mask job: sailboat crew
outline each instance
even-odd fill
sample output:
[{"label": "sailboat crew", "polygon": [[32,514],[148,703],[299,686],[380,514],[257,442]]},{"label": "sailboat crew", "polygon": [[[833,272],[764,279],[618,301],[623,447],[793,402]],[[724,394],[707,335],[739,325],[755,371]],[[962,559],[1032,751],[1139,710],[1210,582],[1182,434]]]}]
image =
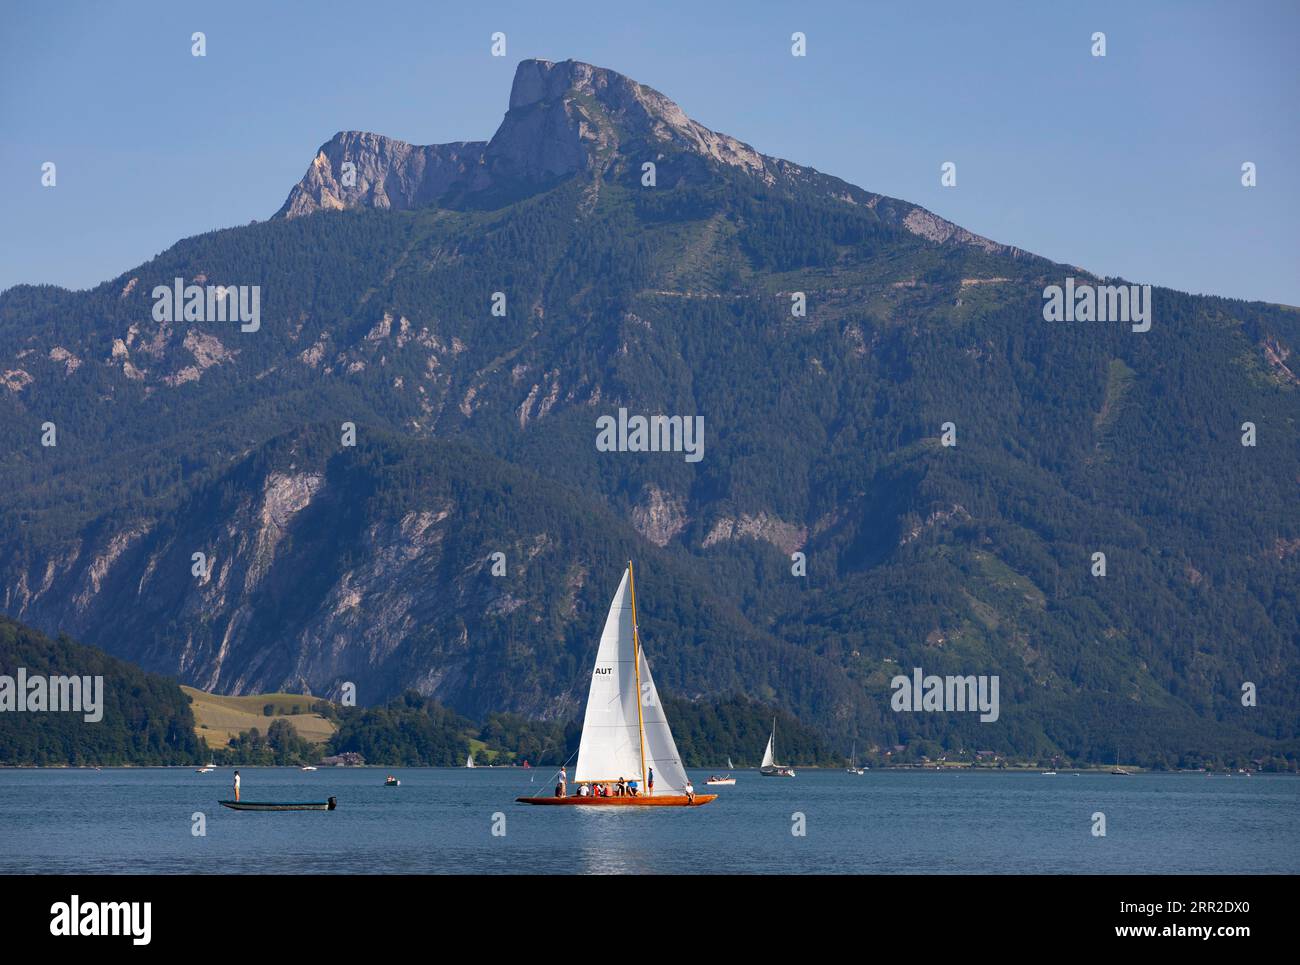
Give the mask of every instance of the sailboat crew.
[{"label": "sailboat crew", "polygon": [[688,800],[688,804],[693,804],[695,797],[695,791],[693,785],[688,777],[684,786],[684,790]]},{"label": "sailboat crew", "polygon": [[238,770],[234,770],[233,781],[234,799],[237,803],[240,799],[240,775]]},{"label": "sailboat crew", "polygon": [[654,785],[654,773],[653,768],[649,768],[647,778],[647,794],[653,795]]}]

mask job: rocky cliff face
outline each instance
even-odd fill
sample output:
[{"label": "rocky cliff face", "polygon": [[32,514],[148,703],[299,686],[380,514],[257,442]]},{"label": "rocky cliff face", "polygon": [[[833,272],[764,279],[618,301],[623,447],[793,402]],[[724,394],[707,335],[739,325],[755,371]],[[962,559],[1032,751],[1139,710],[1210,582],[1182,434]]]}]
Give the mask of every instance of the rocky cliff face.
[{"label": "rocky cliff face", "polygon": [[486,143],[482,142],[462,142],[425,146],[416,146],[377,134],[358,132],[340,132],[319,149],[305,176],[291,191],[276,217],[293,218],[318,211],[360,207],[405,210],[432,204],[455,184],[473,176],[481,166]]}]

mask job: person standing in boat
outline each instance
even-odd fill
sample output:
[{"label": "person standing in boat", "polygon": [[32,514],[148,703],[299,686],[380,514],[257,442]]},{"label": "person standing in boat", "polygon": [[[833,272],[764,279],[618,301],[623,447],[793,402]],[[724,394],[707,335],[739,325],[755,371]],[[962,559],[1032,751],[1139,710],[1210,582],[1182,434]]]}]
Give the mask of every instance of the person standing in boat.
[{"label": "person standing in boat", "polygon": [[562,798],[567,796],[567,773],[563,765],[560,769],[558,782],[556,786],[556,796]]},{"label": "person standing in boat", "polygon": [[240,798],[240,774],[238,770],[235,770],[233,777],[233,789],[235,802],[239,802]]},{"label": "person standing in boat", "polygon": [[647,794],[652,796],[654,788],[654,775],[653,768],[649,768],[647,776]]}]

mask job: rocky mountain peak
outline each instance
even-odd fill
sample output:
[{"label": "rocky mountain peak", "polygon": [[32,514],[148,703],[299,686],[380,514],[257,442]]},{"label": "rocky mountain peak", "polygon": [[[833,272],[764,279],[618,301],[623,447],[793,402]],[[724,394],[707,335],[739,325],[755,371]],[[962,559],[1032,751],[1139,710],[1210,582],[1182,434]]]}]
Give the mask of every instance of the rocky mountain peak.
[{"label": "rocky mountain peak", "polygon": [[706,177],[719,167],[732,168],[774,186],[807,189],[840,202],[871,207],[886,222],[936,243],[966,245],[1017,256],[1023,253],[974,234],[918,206],[874,194],[813,169],[761,154],[748,144],[697,123],[667,96],[616,71],[577,61],[527,59],[518,64],[505,116],[491,140],[417,146],[369,132],[341,132],[321,147],[302,179],[292,190],[276,217],[291,218],[321,210],[364,207],[405,210],[438,204],[445,197],[503,189],[507,195],[530,185],[542,185],[576,175],[596,177],[638,175],[643,161],[675,157],[691,160],[692,177]]},{"label": "rocky mountain peak", "polygon": [[558,63],[542,60],[525,60],[518,65],[510,98],[510,109],[487,151],[488,163],[510,175],[537,178],[556,177],[591,168],[634,145],[648,157],[663,149],[683,150],[758,174],[765,174],[768,160],[748,145],[697,124],[669,97],[618,72],[571,60]]}]

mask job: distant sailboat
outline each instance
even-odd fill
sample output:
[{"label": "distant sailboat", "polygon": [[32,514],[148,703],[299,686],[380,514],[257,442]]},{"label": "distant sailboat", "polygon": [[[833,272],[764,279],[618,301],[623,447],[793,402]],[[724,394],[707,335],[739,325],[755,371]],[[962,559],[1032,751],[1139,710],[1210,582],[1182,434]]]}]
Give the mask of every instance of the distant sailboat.
[{"label": "distant sailboat", "polygon": [[467,760],[465,766],[467,768],[474,768],[476,765],[473,756],[472,752],[470,752],[467,757]]},{"label": "distant sailboat", "polygon": [[865,774],[865,769],[856,765],[856,742],[854,742],[849,765],[845,772],[857,775],[861,775]]},{"label": "distant sailboat", "polygon": [[767,744],[760,768],[760,775],[767,776],[796,777],[795,771],[791,768],[776,764],[774,752],[774,744],[776,725],[776,718],[774,717],[772,731]]},{"label": "distant sailboat", "polygon": [[[633,569],[629,562],[609,609],[594,665],[573,781],[562,788],[564,796],[517,798],[522,803],[537,805],[632,806],[698,806],[717,799],[713,794],[694,794],[663,711],[639,637]],[[596,795],[596,790],[613,792],[620,787],[629,788],[628,782],[636,782],[638,793]]]},{"label": "distant sailboat", "polygon": [[730,757],[728,755],[727,762],[727,767],[729,771],[733,770],[735,769]]}]

